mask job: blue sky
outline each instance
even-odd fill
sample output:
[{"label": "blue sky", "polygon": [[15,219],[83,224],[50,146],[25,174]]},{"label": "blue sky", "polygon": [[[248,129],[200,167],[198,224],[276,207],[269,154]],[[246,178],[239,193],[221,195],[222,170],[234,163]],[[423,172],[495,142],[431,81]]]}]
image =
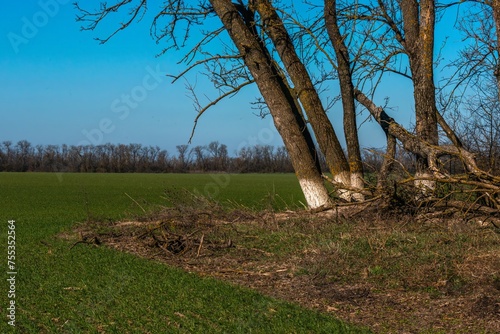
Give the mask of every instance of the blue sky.
[{"label": "blue sky", "polygon": [[[155,57],[162,49],[149,37],[149,24],[135,24],[102,46],[92,38],[102,36],[108,27],[104,26],[97,32],[81,32],[79,23],[75,22],[76,11],[70,1],[58,0],[2,2],[0,8],[3,14],[0,23],[1,40],[0,49],[0,71],[2,75],[0,97],[3,102],[0,113],[0,141],[9,140],[16,142],[25,138],[33,144],[60,144],[77,145],[81,143],[140,143],[146,145],[157,145],[174,153],[175,145],[188,143],[196,113],[183,81],[172,84],[166,73],[175,74],[182,68],[177,65],[179,55]],[[258,93],[250,86],[242,95],[231,99],[209,111],[200,119],[192,145],[203,145],[216,140],[227,145],[232,152],[243,145],[265,144],[281,145],[281,141],[269,119],[262,120],[254,115],[248,102]],[[211,93],[211,87],[206,87],[207,92]],[[51,3],[50,7],[40,5]]]},{"label": "blue sky", "polygon": [[[93,37],[104,37],[110,26],[104,26],[94,32],[80,32],[80,23],[75,22],[76,11],[69,0],[42,0],[38,1],[2,1],[0,27],[0,72],[2,76],[0,98],[3,102],[0,111],[0,141],[9,140],[14,142],[25,139],[34,144],[69,144],[139,143],[145,145],[157,145],[173,153],[176,145],[187,143],[196,113],[184,83],[180,81],[174,84],[164,75],[178,73],[182,68],[177,64],[180,54],[169,54],[156,58],[161,49],[149,36],[149,22],[134,24],[102,46]],[[250,103],[258,93],[255,87],[248,87],[237,97],[230,99],[210,110],[200,119],[192,145],[203,145],[215,140],[227,145],[231,154],[242,146],[259,144],[282,145],[281,140],[275,130],[270,118],[262,119],[254,115]],[[412,108],[411,87],[408,80],[394,78],[386,89],[394,91],[395,85],[401,93],[392,98],[391,103],[403,109]],[[378,126],[368,123],[368,132],[363,135],[362,144],[366,147],[382,147],[385,140]],[[341,122],[340,105],[329,115],[338,121],[333,124],[341,134]],[[198,90],[214,96],[214,90],[200,79]],[[111,19],[104,24],[117,24]],[[410,120],[403,115],[402,121]]]}]

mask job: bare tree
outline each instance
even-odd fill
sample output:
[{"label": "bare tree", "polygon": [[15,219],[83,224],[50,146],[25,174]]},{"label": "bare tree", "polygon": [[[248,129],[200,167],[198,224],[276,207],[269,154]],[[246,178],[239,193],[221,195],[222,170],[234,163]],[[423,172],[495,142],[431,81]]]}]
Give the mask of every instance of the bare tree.
[{"label": "bare tree", "polygon": [[224,171],[227,169],[229,157],[228,156],[227,146],[218,142],[219,141],[214,141],[207,145],[206,149],[210,155],[210,169],[217,171]]},{"label": "bare tree", "polygon": [[[367,51],[367,55],[371,58],[367,63],[369,73],[389,71],[401,74],[412,80],[416,123],[415,130],[419,139],[431,145],[438,145],[439,141],[438,130],[438,110],[436,104],[436,91],[434,83],[434,34],[436,15],[435,1],[431,0],[416,1],[412,0],[379,0],[363,3],[363,9],[360,16],[360,7],[353,6],[349,16],[356,20],[362,20],[376,23],[373,30],[368,32],[370,40],[374,41],[367,46],[371,46],[378,43],[381,45],[373,51]],[[436,163],[428,160],[434,157],[417,154],[417,172],[416,179],[417,185],[423,188],[434,188],[433,182],[429,180],[433,174],[430,167]],[[401,55],[406,55],[410,71],[397,69],[392,66],[401,61]],[[374,59],[378,63],[373,63]]]},{"label": "bare tree", "polygon": [[312,140],[308,133],[301,111],[284,77],[280,76],[276,64],[263,44],[254,28],[252,9],[246,9],[241,12],[228,0],[212,0],[211,4],[224,25],[253,77],[272,116],[276,127],[282,138],[289,153],[297,176],[308,205],[312,208],[316,208],[329,204],[328,192],[322,180]]},{"label": "bare tree", "polygon": [[3,145],[4,150],[2,165],[5,171],[10,171],[13,169],[12,162],[12,158],[13,154],[12,149],[12,142],[10,141],[3,141],[2,145]]},{"label": "bare tree", "polygon": [[[416,173],[408,172],[408,178],[419,188],[422,199],[431,200],[436,182],[453,183],[479,187],[485,196],[490,196],[494,207],[500,208],[498,198],[500,180],[478,167],[473,154],[465,148],[461,141],[438,110],[436,98],[435,73],[435,47],[436,11],[448,8],[430,0],[379,0],[349,1],[325,0],[322,5],[309,4],[312,9],[320,9],[320,18],[303,21],[281,2],[262,0],[237,1],[219,0],[202,1],[196,4],[178,0],[168,0],[161,5],[154,16],[151,32],[155,39],[167,43],[163,53],[176,49],[184,49],[182,60],[186,65],[186,69],[173,77],[174,81],[185,76],[192,70],[201,68],[211,79],[219,93],[217,97],[204,104],[197,97],[193,86],[193,100],[198,113],[194,125],[206,110],[250,84],[256,85],[281,137],[310,208],[319,208],[330,204],[329,194],[323,182],[318,156],[324,156],[340,195],[347,200],[354,198],[361,201],[368,192],[363,190],[363,173],[358,135],[356,102],[382,127],[387,137],[387,151],[379,168],[381,188],[395,160],[397,142],[401,143],[401,148],[416,155]],[[410,80],[413,86],[415,129],[412,133],[388,115],[384,107],[376,105],[373,98],[379,84],[388,72],[399,74]],[[81,13],[79,20],[85,23],[84,29],[93,30],[106,18],[124,10],[128,13],[127,19],[112,33],[100,41],[104,43],[135,20],[144,17],[149,8],[146,0],[122,0],[111,6],[103,4],[96,11],[87,11],[76,5]],[[347,143],[347,157],[343,150],[320,96],[321,86],[333,78],[338,79],[343,112],[344,135]],[[451,155],[462,164],[468,175],[461,177],[448,173],[442,164],[442,158]],[[325,58],[331,66],[330,74],[313,52],[304,50],[311,47]],[[485,0],[481,5],[490,7],[497,19],[497,3]],[[198,41],[189,39],[194,28],[203,33]],[[447,144],[440,143],[439,128],[447,136]],[[241,151],[242,161],[253,154],[251,150]],[[178,147],[180,161],[186,158],[187,146],[182,154]],[[207,22],[218,25],[206,32]],[[314,71],[321,72],[321,79],[315,80]],[[208,151],[217,152],[215,146]],[[498,37],[494,48],[498,49]]]},{"label": "bare tree", "polygon": [[[337,136],[323,106],[317,90],[303,62],[299,57],[296,51],[292,40],[283,22],[274,8],[269,1],[257,0],[252,3],[261,17],[264,31],[270,38],[279,55],[287,74],[294,85],[292,93],[297,97],[314,132],[320,148],[326,159],[327,164],[334,180],[347,187],[351,187],[351,171]],[[357,151],[350,155],[354,156],[352,166],[356,176],[362,178],[362,170],[356,128],[356,123],[350,123],[355,116],[354,109],[349,109],[348,120],[345,124],[346,133],[349,133],[348,144],[349,149],[357,146]],[[350,192],[342,192],[338,195],[350,201]],[[357,188],[363,189],[363,184],[361,180],[361,184],[356,182]],[[353,180],[358,181],[358,177]]]},{"label": "bare tree", "polygon": [[186,172],[187,170],[187,166],[189,162],[188,152],[189,146],[185,144],[181,145],[177,145],[176,148],[178,152],[178,157],[177,170],[182,172]]},{"label": "bare tree", "polygon": [[198,145],[191,149],[191,154],[194,155],[194,161],[195,169],[198,171],[206,171],[208,168],[207,163],[207,159],[205,156],[205,149],[202,145]]},{"label": "bare tree", "polygon": [[[324,17],[326,29],[335,52],[337,62],[336,64],[341,93],[341,99],[343,108],[344,122],[344,131],[346,140],[351,178],[351,186],[355,189],[364,189],[364,180],[363,169],[357,127],[353,75],[353,64],[349,51],[345,42],[345,37],[342,33],[338,22],[337,11],[337,4],[336,0],[325,0],[324,5]],[[359,192],[356,196],[358,200],[363,200],[363,195]]]},{"label": "bare tree", "polygon": [[500,164],[500,120],[498,116],[500,115],[500,102],[498,99],[496,80],[493,76],[489,75],[490,80],[480,82],[472,88],[461,108],[455,112],[456,117],[459,121],[457,122],[458,128],[457,130],[464,139],[464,144],[469,150],[475,154],[478,165],[482,168],[494,174],[498,175]]}]

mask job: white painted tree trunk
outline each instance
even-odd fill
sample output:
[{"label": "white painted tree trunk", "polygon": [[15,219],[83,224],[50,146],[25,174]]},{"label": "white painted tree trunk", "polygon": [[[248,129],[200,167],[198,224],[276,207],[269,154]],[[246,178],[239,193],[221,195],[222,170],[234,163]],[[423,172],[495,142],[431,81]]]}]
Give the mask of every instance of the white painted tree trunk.
[{"label": "white painted tree trunk", "polygon": [[308,179],[299,179],[299,183],[305,197],[307,204],[310,209],[315,209],[330,204],[330,198],[328,193],[322,181],[319,185],[316,181],[312,181]]},{"label": "white painted tree trunk", "polygon": [[[365,197],[361,192],[364,189],[364,181],[363,174],[361,173],[351,173],[351,187],[354,191],[352,193],[352,199],[359,202],[360,201],[364,201]],[[359,190],[360,192],[356,192],[356,190]]]},{"label": "white painted tree trunk", "polygon": [[[351,174],[348,172],[343,172],[333,176],[333,180],[340,185],[344,185],[348,188],[352,187],[351,186]],[[340,187],[337,191],[337,194],[340,198],[349,202],[351,202],[352,198],[352,191],[351,191],[347,189],[340,189]]]},{"label": "white painted tree trunk", "polygon": [[417,190],[415,197],[418,201],[430,197],[434,193],[436,186],[436,182],[429,179],[432,178],[432,174],[427,172],[423,172],[417,171],[415,175],[415,179],[414,184]]}]

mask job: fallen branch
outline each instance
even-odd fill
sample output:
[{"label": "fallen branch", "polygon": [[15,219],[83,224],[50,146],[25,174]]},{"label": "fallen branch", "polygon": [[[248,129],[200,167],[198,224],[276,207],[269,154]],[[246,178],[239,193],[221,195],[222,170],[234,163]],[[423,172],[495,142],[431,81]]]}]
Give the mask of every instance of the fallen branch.
[{"label": "fallen branch", "polygon": [[86,244],[101,245],[102,243],[98,237],[96,236],[89,237],[85,236],[87,237],[83,237],[83,239],[76,242],[70,247],[70,250],[74,248],[77,244],[82,244],[82,243]]}]

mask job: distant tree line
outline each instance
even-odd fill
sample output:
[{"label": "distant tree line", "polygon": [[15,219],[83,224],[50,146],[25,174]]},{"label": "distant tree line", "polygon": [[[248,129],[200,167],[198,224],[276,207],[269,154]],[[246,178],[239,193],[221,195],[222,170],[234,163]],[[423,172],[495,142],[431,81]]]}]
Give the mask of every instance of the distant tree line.
[{"label": "distant tree line", "polygon": [[[113,173],[182,173],[205,172],[260,173],[287,173],[294,172],[289,156],[284,146],[258,145],[241,148],[233,157],[228,154],[227,146],[216,141],[203,146],[177,145],[173,155],[158,146],[147,146],[139,144],[111,144],[79,146],[59,145],[32,145],[29,141],[21,140],[15,144],[11,141],[3,141],[0,145],[0,172],[90,172]],[[495,127],[475,126],[475,133],[470,132],[466,144],[475,155],[478,165],[496,175],[500,175],[500,130]],[[364,149],[362,155],[363,169],[370,173],[377,173],[384,161],[385,153],[383,149]],[[416,162],[414,157],[403,150],[398,148],[396,155],[397,165],[402,171],[412,174],[416,172]],[[459,160],[444,156],[440,163],[452,174],[463,173],[464,169]],[[322,170],[327,171],[327,165],[324,156],[319,155]],[[494,133],[484,134],[477,129],[494,128]]]},{"label": "distant tree line", "polygon": [[17,172],[89,172],[132,173],[136,172],[149,173],[158,173],[218,172],[255,173],[294,172],[286,148],[267,145],[259,145],[241,148],[235,156],[230,156],[226,145],[215,141],[203,146],[177,145],[175,154],[171,154],[158,146],[146,146],[139,144],[111,144],[78,146],[60,145],[32,145],[29,141],[21,140],[15,144],[10,141],[3,141],[0,145],[0,171]]}]

